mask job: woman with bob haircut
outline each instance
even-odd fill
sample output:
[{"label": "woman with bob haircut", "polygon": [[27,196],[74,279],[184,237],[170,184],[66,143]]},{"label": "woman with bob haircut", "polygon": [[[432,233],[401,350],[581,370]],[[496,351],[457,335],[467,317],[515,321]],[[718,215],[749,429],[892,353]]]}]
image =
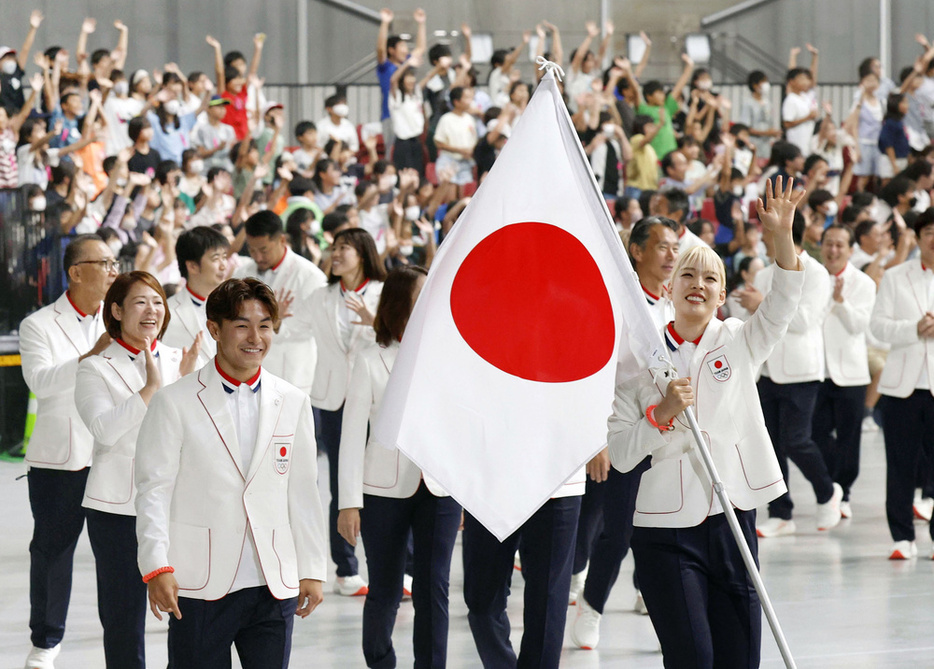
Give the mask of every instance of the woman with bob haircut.
[{"label": "woman with bob haircut", "polygon": [[671,291],[675,317],[662,331],[676,373],[673,381],[646,371],[618,385],[609,426],[608,443],[612,465],[623,472],[632,470],[649,454],[652,464],[642,477],[636,501],[632,547],[643,597],[661,645],[666,667],[759,667],[761,633],[761,605],[698,452],[682,411],[692,406],[734,508],[725,511],[736,515],[752,554],[757,559],[755,509],[786,492],[784,480],[767,432],[756,389],[757,371],[792,320],[803,290],[804,276],[791,235],[795,211],[804,191],[794,192],[791,178],[782,192],[782,178],[778,176],[775,197],[770,183],[766,190],[766,206],[758,202],[759,220],[773,239],[777,269],[773,286],[760,308],[745,322],[731,318],[721,322],[714,317],[726,298],[724,264],[710,247],[694,247],[679,257],[671,277]]},{"label": "woman with bob haircut", "polygon": [[337,576],[333,591],[344,596],[362,596],[367,594],[366,582],[358,575],[358,564],[353,548],[337,531],[339,489],[338,468],[343,407],[356,353],[375,342],[373,320],[386,275],[372,236],[361,228],[348,228],[336,234],[331,247],[331,266],[328,285],[315,291],[310,298],[309,315],[318,355],[310,397],[314,410],[319,449],[328,454],[331,498],[329,513],[329,528],[331,556],[337,567]]},{"label": "woman with bob haircut", "polygon": [[448,630],[448,589],[451,560],[461,516],[461,506],[398,450],[367,443],[369,425],[376,419],[412,308],[426,280],[427,271],[418,265],[395,268],[385,282],[374,325],[378,345],[366,347],[356,357],[347,392],[340,449],[340,490],[338,531],[353,546],[362,534],[369,573],[369,590],[363,609],[363,652],[368,667],[396,666],[392,640],[394,621],[403,592],[408,536],[413,536],[414,589],[412,595],[415,614],[413,635],[415,666],[445,667]]},{"label": "woman with bob haircut", "polygon": [[147,606],[147,589],[140,576],[137,560],[134,466],[137,436],[151,398],[157,390],[194,370],[200,348],[200,336],[196,337],[189,350],[180,350],[164,345],[160,341],[170,321],[165,292],[154,276],[141,270],[117,276],[104,298],[102,317],[112,342],[100,355],[88,357],[79,364],[76,378],[75,401],[81,419],[94,437],[93,460],[82,505],[86,508],[88,532],[96,563],[99,615],[104,631],[105,658],[108,669],[132,669],[145,667],[144,629]]}]

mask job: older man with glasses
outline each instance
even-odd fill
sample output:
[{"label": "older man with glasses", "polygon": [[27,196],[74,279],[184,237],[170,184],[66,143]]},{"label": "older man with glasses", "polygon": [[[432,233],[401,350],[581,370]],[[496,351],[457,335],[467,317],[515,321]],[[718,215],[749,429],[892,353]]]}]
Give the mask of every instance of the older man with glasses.
[{"label": "older man with glasses", "polygon": [[20,346],[24,379],[38,401],[36,422],[26,455],[30,504],[34,520],[34,531],[30,546],[30,621],[32,648],[25,665],[27,669],[50,669],[60,650],[71,591],[73,554],[85,520],[82,502],[91,459],[93,439],[78,415],[74,399],[76,373],[79,361],[103,351],[112,341],[104,329],[100,304],[118,272],[119,265],[108,245],[95,235],[80,235],[65,248],[63,266],[68,278],[68,290],[53,303],[39,310],[22,321],[20,328]]}]

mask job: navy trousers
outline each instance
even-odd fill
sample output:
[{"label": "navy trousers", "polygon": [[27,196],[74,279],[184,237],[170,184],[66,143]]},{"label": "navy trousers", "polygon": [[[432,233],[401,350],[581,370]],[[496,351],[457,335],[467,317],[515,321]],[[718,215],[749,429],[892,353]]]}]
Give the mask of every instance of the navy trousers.
[{"label": "navy trousers", "polygon": [[66,619],[71,593],[73,558],[76,545],[85,522],[85,510],[81,505],[90,468],[77,471],[64,471],[32,467],[28,473],[29,500],[34,521],[34,530],[30,546],[30,624],[32,646],[39,648],[51,648],[59,644],[64,636]]},{"label": "navy trousers", "polygon": [[848,501],[851,488],[859,473],[859,466],[862,424],[865,400],[866,386],[838,386],[828,378],[820,385],[814,414],[812,432],[813,439],[820,449],[832,479],[841,485],[844,495],[843,499]]},{"label": "navy trousers", "polygon": [[336,566],[337,576],[342,577],[357,575],[359,566],[354,549],[337,531],[337,526],[339,495],[339,453],[342,425],[343,406],[335,411],[328,411],[320,409],[314,409],[318,450],[326,452],[328,459],[331,500],[329,507],[329,541],[331,557]]},{"label": "navy trousers", "polygon": [[[883,418],[883,430],[886,453],[886,515],[893,541],[915,540],[912,505],[919,461],[923,452],[930,463],[934,458],[934,447],[931,436],[934,432],[934,397],[929,389],[917,389],[907,399],[883,396],[880,401]],[[934,538],[934,524],[930,529]]]},{"label": "navy trousers", "polygon": [[[724,514],[717,514],[697,526],[688,528],[655,528],[635,527],[632,538],[632,547],[638,570],[642,594],[662,648],[664,667],[671,669],[755,668],[759,666],[761,639],[761,605]],[[734,511],[758,566],[755,526],[755,511]]]},{"label": "navy trousers", "polygon": [[232,592],[217,600],[210,601],[179,597],[180,620],[169,614],[168,642],[169,669],[231,669],[231,646],[235,645],[243,669],[286,669],[289,664],[293,623],[298,598],[276,600],[265,585]]},{"label": "navy trousers", "polygon": [[107,669],[143,669],[145,665],[145,620],[148,608],[147,586],[143,582],[137,564],[137,539],[135,531],[136,516],[117,515],[86,508],[89,539],[95,558],[99,617],[104,631],[104,650]]},{"label": "navy trousers", "polygon": [[603,530],[604,524],[603,508],[606,489],[606,482],[595,482],[588,475],[585,486],[585,493],[581,499],[581,504],[572,569],[572,574],[578,574],[587,568],[596,539]]},{"label": "navy trousers", "polygon": [[[534,667],[539,669],[558,668],[567,614],[567,602],[581,497],[574,496],[551,499],[525,522],[519,530],[501,542],[469,514],[465,514],[463,540],[464,580],[464,595],[468,610],[468,620],[482,664],[487,669],[494,669]],[[510,626],[506,611],[515,554],[518,547],[522,563],[522,573],[525,580],[524,601],[524,629],[518,658],[509,640]]]},{"label": "navy trousers", "polygon": [[361,510],[361,533],[367,557],[369,588],[363,611],[363,652],[368,667],[391,668],[397,666],[392,641],[392,633],[401,597],[410,536],[413,541],[413,589],[414,625],[413,638],[415,667],[440,668],[446,665],[449,620],[448,611],[450,565],[461,517],[461,507],[453,498],[433,496],[423,482],[412,497],[401,500],[364,494],[364,506]]},{"label": "navy trousers", "polygon": [[[757,384],[765,423],[787,486],[789,481],[788,470],[788,459],[792,461],[812,485],[819,505],[828,502],[833,494],[833,482],[818,446],[812,439],[812,423],[820,381],[799,383],[777,384],[768,377],[762,376]],[[794,506],[789,491],[769,504],[769,516],[791,520]]]},{"label": "navy trousers", "polygon": [[[622,561],[628,552],[633,531],[633,522],[636,499],[642,474],[649,468],[651,458],[646,458],[630,472],[622,473],[612,467],[605,485],[603,512],[603,530],[594,544],[583,594],[584,598],[591,607],[602,614],[611,590],[618,577]],[[634,585],[638,587],[634,577]]]}]

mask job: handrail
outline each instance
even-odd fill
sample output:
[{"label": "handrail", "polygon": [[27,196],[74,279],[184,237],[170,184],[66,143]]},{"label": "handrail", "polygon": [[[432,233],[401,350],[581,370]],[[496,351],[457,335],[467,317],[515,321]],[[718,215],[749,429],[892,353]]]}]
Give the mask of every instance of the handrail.
[{"label": "handrail", "polygon": [[363,19],[371,21],[375,23],[381,23],[381,17],[379,12],[368,7],[359,4],[350,0],[318,0],[318,2],[336,7],[356,16]]},{"label": "handrail", "polygon": [[746,0],[745,2],[741,2],[731,7],[701,18],[700,24],[703,29],[733,17],[739,14],[775,0]]},{"label": "handrail", "polygon": [[352,83],[365,74],[369,73],[375,68],[377,59],[375,53],[371,52],[366,56],[350,66],[346,68],[331,79],[334,84],[343,84]]},{"label": "handrail", "polygon": [[754,55],[763,64],[772,68],[779,74],[784,74],[786,68],[783,62],[764,50],[757,44],[740,34],[736,34],[730,36],[735,42],[737,46],[746,49]]}]

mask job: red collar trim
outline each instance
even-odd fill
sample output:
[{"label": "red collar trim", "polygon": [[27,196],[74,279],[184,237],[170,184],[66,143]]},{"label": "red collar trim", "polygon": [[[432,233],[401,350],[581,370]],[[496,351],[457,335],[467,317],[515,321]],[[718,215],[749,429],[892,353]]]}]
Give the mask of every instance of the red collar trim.
[{"label": "red collar trim", "polygon": [[219,365],[216,356],[215,358],[215,368],[224,381],[234,387],[236,387],[244,383],[252,388],[256,384],[260,377],[262,370],[261,366],[255,375],[245,382],[234,378],[225,373]]},{"label": "red collar trim", "polygon": [[[79,315],[82,319],[87,317],[89,315],[81,310],[77,306],[70,296],[70,291],[66,291],[66,296],[69,302],[72,307]],[[95,315],[101,310],[101,306],[99,305]]]},{"label": "red collar trim", "polygon": [[283,254],[282,258],[278,261],[276,265],[271,268],[271,271],[276,271],[283,263],[285,259],[289,252],[290,251],[287,247],[285,251]]},{"label": "red collar trim", "polygon": [[[675,330],[673,322],[669,322],[667,326],[667,330],[669,334],[673,340],[678,346],[682,345],[685,341]],[[696,345],[698,345],[702,338],[702,335],[689,343]]]},{"label": "red collar trim", "polygon": [[846,263],[841,270],[840,270],[833,275],[836,277],[840,277],[847,267]]},{"label": "red collar trim", "polygon": [[684,237],[687,233],[688,230],[686,226],[682,224],[682,229],[679,235],[678,236],[679,240]]},{"label": "red collar trim", "polygon": [[188,284],[186,284],[185,288],[190,294],[190,295],[196,299],[201,302],[205,302],[206,298],[196,293],[192,290]]},{"label": "red collar trim", "polygon": [[[359,293],[364,290],[368,283],[369,283],[369,279],[365,279],[353,292]],[[348,290],[344,284],[342,280],[340,280],[340,288],[342,292],[348,292]]]},{"label": "red collar trim", "polygon": [[[928,268],[925,266],[923,262],[921,262],[921,267],[922,271],[927,271]],[[75,307],[76,309],[77,311],[77,307]]]},{"label": "red collar trim", "polygon": [[[135,356],[141,354],[141,349],[136,348],[128,344],[120,338],[116,338],[116,342],[130,353]],[[151,352],[155,352],[157,345],[158,341],[154,339],[150,347]]]},{"label": "red collar trim", "polygon": [[640,285],[644,293],[651,298],[656,301],[660,300],[661,296],[656,295],[651,292],[640,282]]}]

